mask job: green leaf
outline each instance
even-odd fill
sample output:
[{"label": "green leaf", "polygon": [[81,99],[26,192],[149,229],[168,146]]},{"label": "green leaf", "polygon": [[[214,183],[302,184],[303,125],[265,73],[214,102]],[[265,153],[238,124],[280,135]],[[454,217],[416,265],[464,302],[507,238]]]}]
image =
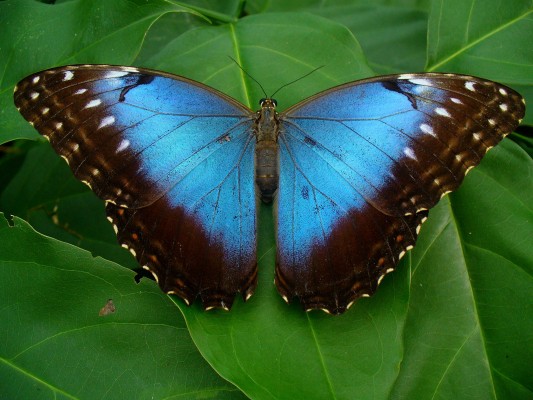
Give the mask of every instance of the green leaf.
[{"label": "green leaf", "polygon": [[[533,66],[530,48],[533,39],[532,4],[530,0],[518,0],[510,2],[503,0],[489,0],[481,2],[474,0],[437,0],[432,3],[429,19],[428,42],[428,57],[427,70],[471,74],[475,73],[483,77],[504,83],[512,87],[530,99],[533,95],[533,75],[531,71]],[[533,113],[528,108],[525,120],[530,125],[533,121]]]},{"label": "green leaf", "polygon": [[[145,281],[138,285],[133,282],[133,272],[101,258],[94,258],[88,253],[73,246],[40,235],[25,222],[15,217],[10,223],[0,213],[0,272],[4,278],[0,282],[0,318],[2,322],[0,346],[0,398],[116,398],[150,399],[167,397],[233,399],[242,397],[236,389],[216,375],[196,351],[183,321],[166,295],[152,281]],[[110,315],[100,316],[99,312],[106,304],[111,298],[117,310]]]},{"label": "green leaf", "polygon": [[376,6],[381,6],[402,7],[412,9],[416,8],[420,10],[428,10],[431,0],[338,0],[334,1],[312,0],[293,0],[289,1],[283,0],[250,0],[246,2],[246,10],[250,13],[270,12],[291,11],[307,11],[321,9],[329,9],[338,7],[353,6],[357,7]]},{"label": "green leaf", "polygon": [[[393,274],[386,276],[375,296],[358,301],[349,312],[336,318],[318,312],[304,313],[297,303],[287,307],[275,290],[273,279],[275,247],[271,207],[263,206],[260,213],[259,282],[257,291],[247,304],[237,299],[231,312],[204,312],[197,303],[188,309],[178,298],[174,309],[165,301],[162,312],[170,311],[176,319],[165,327],[183,329],[178,307],[186,318],[187,326],[200,353],[213,369],[253,399],[337,398],[532,398],[533,388],[530,381],[532,316],[532,229],[533,160],[508,139],[489,153],[479,167],[470,173],[461,189],[435,207],[422,230],[418,245]],[[151,49],[137,64],[177,73],[204,82],[254,107],[263,94],[258,86],[227,57],[232,56],[265,87],[267,94],[323,64],[322,69],[280,91],[276,97],[282,109],[335,84],[372,75],[364,53],[348,28],[337,22],[307,14],[282,12],[246,17],[235,23],[196,27],[188,31],[161,29],[158,34],[169,37],[150,43]],[[100,208],[74,186],[64,191],[70,184],[56,165],[37,150],[30,153],[2,196],[3,203],[54,235],[64,235],[65,223],[55,224],[54,218],[75,227],[81,243],[85,237],[102,243],[111,240],[109,230],[92,228],[91,220],[105,222]],[[104,305],[107,298],[83,287],[84,281],[56,276],[43,285],[52,293],[66,284],[79,286],[67,301]],[[47,251],[31,257],[35,244],[33,239],[19,242],[19,248],[0,247],[0,255],[16,252],[39,272],[46,263]],[[147,363],[162,361],[176,377],[189,376],[203,394],[210,390],[201,377],[175,367],[181,359],[142,354]],[[131,284],[131,274],[115,267],[103,271],[90,265],[87,270],[108,282],[107,273],[125,284]],[[132,307],[151,310],[138,324],[152,323],[160,309],[143,298],[131,300]],[[53,310],[68,310],[40,292],[28,301]],[[126,371],[142,370],[127,361],[131,352],[122,345],[115,354]],[[25,320],[19,327],[12,318],[6,327],[12,332],[32,333],[32,321]],[[373,26],[357,23],[351,30],[371,39]],[[482,59],[476,64],[470,64],[466,73],[481,76],[485,66]],[[112,386],[107,396],[131,398],[131,394]],[[63,265],[79,262],[59,253],[57,262]],[[10,64],[10,75],[23,77],[16,69],[22,59]],[[3,131],[7,138],[17,138],[19,128]],[[61,369],[57,382],[62,379],[71,380],[71,375]],[[9,311],[9,299],[2,298],[0,309]],[[503,52],[496,53],[495,57],[505,69]],[[526,77],[527,65],[514,72]],[[65,361],[72,352],[57,350]],[[508,42],[521,40],[516,31]],[[184,392],[168,390],[162,397]],[[32,46],[27,39],[16,46]],[[51,172],[46,179],[39,169],[42,164],[44,173]],[[120,337],[124,346],[132,339]],[[71,42],[73,36],[56,39]],[[102,254],[100,249],[91,249],[95,255]],[[62,203],[54,214],[58,198]],[[155,289],[153,282],[142,284]],[[62,216],[63,203],[68,212]],[[467,54],[457,53],[457,60]],[[77,216],[75,210],[85,210]],[[61,322],[61,312],[55,319]]]},{"label": "green leaf", "polygon": [[402,7],[386,5],[377,5],[373,4],[365,6],[350,5],[342,7],[330,7],[326,9],[315,9],[316,14],[333,19],[349,28],[360,43],[368,59],[368,63],[376,73],[385,74],[419,71],[424,69],[426,53],[427,12],[414,7]]},{"label": "green leaf", "polygon": [[[202,26],[206,24],[206,18],[199,18],[195,13],[167,13],[157,20],[157,24],[153,24],[147,34],[140,52],[135,61],[139,65],[146,65],[150,60],[161,48],[167,44],[169,38],[174,38],[189,30]],[[223,1],[215,0],[189,0],[183,3],[188,7],[194,10],[210,20],[213,24],[225,22],[235,22],[242,11],[242,0],[227,0]]]},{"label": "green leaf", "polygon": [[224,1],[214,0],[185,0],[180,3],[185,5],[189,8],[208,18],[215,23],[218,22],[236,22],[242,11],[244,0],[228,0]]},{"label": "green leaf", "polygon": [[358,1],[348,0],[331,2],[315,1],[291,1],[276,0],[267,2],[248,2],[247,6],[251,14],[260,10],[272,12],[301,10],[325,17],[345,25],[355,36],[360,43],[368,59],[368,63],[373,69],[375,73],[384,74],[406,72],[423,71],[426,61],[426,39],[428,12],[429,7],[420,1]]}]

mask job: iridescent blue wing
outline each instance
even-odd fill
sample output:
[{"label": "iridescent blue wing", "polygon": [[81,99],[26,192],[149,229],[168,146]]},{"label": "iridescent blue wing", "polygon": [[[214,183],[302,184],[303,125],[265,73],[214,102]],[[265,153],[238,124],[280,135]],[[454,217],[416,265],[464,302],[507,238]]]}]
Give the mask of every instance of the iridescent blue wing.
[{"label": "iridescent blue wing", "polygon": [[125,67],[87,65],[57,68],[35,74],[22,80],[15,89],[15,103],[24,117],[50,141],[56,152],[66,159],[77,178],[87,183],[98,196],[107,201],[107,216],[115,226],[119,240],[156,279],[165,292],[178,294],[190,304],[199,294],[206,308],[217,307],[230,308],[236,292],[241,292],[246,299],[252,294],[256,283],[256,201],[254,185],[254,139],[252,127],[252,112],[232,99],[204,85],[176,76],[154,71]]},{"label": "iridescent blue wing", "polygon": [[288,110],[281,117],[283,125],[279,138],[280,152],[280,179],[277,200],[277,254],[276,285],[287,302],[297,295],[306,309],[320,308],[332,313],[341,313],[359,297],[373,294],[383,276],[394,269],[402,256],[414,246],[420,226],[426,218],[428,210],[444,195],[457,188],[470,168],[478,164],[485,153],[518,125],[524,114],[524,101],[515,91],[496,83],[472,77],[444,74],[410,74],[374,78],[339,86],[312,97]]}]

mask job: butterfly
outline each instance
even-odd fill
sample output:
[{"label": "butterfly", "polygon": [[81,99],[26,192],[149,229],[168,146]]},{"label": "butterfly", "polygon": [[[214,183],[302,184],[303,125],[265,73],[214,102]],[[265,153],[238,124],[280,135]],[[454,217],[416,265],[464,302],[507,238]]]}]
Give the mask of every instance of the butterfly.
[{"label": "butterfly", "polygon": [[180,296],[189,306],[198,296],[206,309],[217,308],[230,309],[237,292],[247,301],[255,290],[257,279],[257,215],[260,201],[273,204],[277,243],[275,285],[287,304],[297,297],[306,310],[321,309],[333,314],[343,313],[358,298],[372,295],[385,275],[394,270],[403,255],[412,248],[429,211],[443,196],[457,188],[469,170],[480,162],[484,154],[518,126],[525,113],[525,102],[517,92],[500,84],[471,76],[431,73],[380,76],[344,84],[321,92],[278,114],[273,98],[262,99],[257,113],[215,89],[183,77],[147,69],[105,65],[75,65],[51,69],[28,76],[15,86],[14,101],[20,112],[68,163],[74,174],[106,202],[106,212],[120,242],[155,279],[164,292]]}]

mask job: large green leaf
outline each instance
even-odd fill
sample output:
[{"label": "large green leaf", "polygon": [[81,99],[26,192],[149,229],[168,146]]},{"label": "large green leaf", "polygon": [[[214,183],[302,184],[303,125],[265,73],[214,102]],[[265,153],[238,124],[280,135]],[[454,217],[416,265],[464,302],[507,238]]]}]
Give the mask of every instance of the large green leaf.
[{"label": "large green leaf", "polygon": [[429,7],[425,1],[397,0],[393,1],[345,0],[332,2],[316,1],[295,1],[274,0],[270,1],[253,1],[247,2],[247,7],[250,12],[266,11],[273,12],[301,10],[323,16],[343,24],[350,29],[361,44],[370,65],[376,73],[384,74],[391,73],[422,71],[426,62],[426,42],[428,11]]},{"label": "large green leaf", "polygon": [[[318,312],[304,313],[297,303],[287,307],[272,285],[275,248],[271,207],[263,206],[260,214],[259,287],[247,305],[237,299],[231,312],[203,312],[197,303],[188,309],[176,298],[175,318],[181,309],[197,349],[214,369],[253,399],[333,398],[522,398],[533,396],[528,367],[533,361],[531,353],[533,266],[532,236],[533,164],[530,157],[508,139],[488,154],[485,161],[468,176],[462,188],[436,206],[422,230],[419,243],[394,274],[388,275],[373,298],[360,300],[349,312],[336,318]],[[154,42],[142,65],[185,75],[213,86],[254,108],[263,92],[227,56],[233,57],[270,92],[321,65],[326,66],[275,95],[283,109],[318,91],[346,81],[372,75],[363,53],[348,28],[326,19],[298,13],[272,13],[244,18],[235,23],[197,28],[160,41],[162,49]],[[94,201],[74,186],[71,192],[65,189],[67,182],[58,168],[39,185],[42,176],[36,166],[44,163],[44,149],[27,154],[24,164],[5,190],[1,200],[18,214],[31,219],[42,209],[51,222],[31,222],[47,229],[48,234],[61,236],[65,221],[84,247],[84,238],[110,244],[109,230],[92,228],[91,218],[103,220],[101,208],[86,206]],[[113,274],[131,284],[131,273],[112,267],[109,271],[87,266],[95,277]],[[84,302],[92,301],[103,307],[101,298],[80,286]],[[188,374],[175,360],[164,359],[175,375]],[[35,295],[38,304],[55,309],[44,295]],[[202,392],[210,388],[198,376],[191,376]],[[26,329],[17,329],[22,338],[31,335],[31,323],[26,321]],[[482,75],[483,66],[472,65],[466,73]],[[88,213],[78,218],[75,212],[61,214],[64,204],[68,210],[83,210]],[[118,389],[109,389],[110,397],[129,397]],[[121,348],[112,356],[127,360],[128,353]],[[32,239],[20,244],[21,252],[34,246]],[[9,254],[14,250],[0,242],[0,254]],[[61,356],[70,364],[75,354],[64,351]],[[14,63],[9,73],[20,78],[26,72],[17,71]],[[51,283],[61,288],[61,276],[55,276]],[[10,138],[18,137],[15,130],[2,132]],[[29,282],[26,293],[41,282]],[[98,256],[104,251],[96,247],[90,250]],[[35,374],[42,381],[47,382],[48,375]],[[145,307],[143,298],[131,301]],[[38,183],[25,186],[23,179]],[[359,27],[368,34],[371,27]],[[171,322],[172,326],[181,327],[180,322]],[[162,29],[162,35],[174,32]],[[37,261],[36,269],[46,261]],[[21,39],[20,45],[31,46]],[[65,372],[63,379],[72,379]]]},{"label": "large green leaf", "polygon": [[[230,399],[240,398],[238,390],[215,374],[197,352],[182,319],[167,297],[150,281],[137,285],[133,280],[133,274],[124,268],[72,246],[38,234],[27,223],[15,217],[10,223],[0,212],[0,272],[4,278],[0,282],[0,321],[0,397],[7,399],[71,398],[148,399],[168,397]],[[100,311],[109,299],[113,300],[116,310],[112,315],[100,316]]]}]

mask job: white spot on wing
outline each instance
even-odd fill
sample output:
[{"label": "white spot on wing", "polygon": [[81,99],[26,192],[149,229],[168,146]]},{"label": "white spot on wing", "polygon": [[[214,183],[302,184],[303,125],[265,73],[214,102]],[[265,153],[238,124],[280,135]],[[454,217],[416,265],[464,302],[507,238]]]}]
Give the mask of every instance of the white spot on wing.
[{"label": "white spot on wing", "polygon": [[123,71],[132,72],[138,73],[139,72],[140,72],[138,68],[132,67],[127,67],[123,66],[119,68]]},{"label": "white spot on wing", "polygon": [[453,98],[450,98],[451,101],[457,104],[463,104],[463,103],[460,99],[452,97]]},{"label": "white spot on wing", "polygon": [[85,109],[95,107],[101,104],[102,103],[101,99],[96,99],[92,100],[84,107]]},{"label": "white spot on wing", "polygon": [[492,126],[494,126],[496,123],[494,119],[488,119],[488,123]]},{"label": "white spot on wing", "polygon": [[74,75],[75,74],[71,71],[65,71],[63,79],[63,81],[68,81],[73,79]]},{"label": "white spot on wing", "polygon": [[501,88],[499,89],[499,93],[505,96],[507,95],[507,91],[505,89]]},{"label": "white spot on wing", "polygon": [[106,126],[112,125],[115,121],[115,117],[113,116],[105,116],[101,121],[98,127],[98,129],[100,129]]},{"label": "white spot on wing", "polygon": [[55,128],[58,130],[62,128],[63,124],[62,122],[56,122],[55,124]]},{"label": "white spot on wing", "polygon": [[450,113],[445,109],[441,107],[439,107],[435,109],[435,112],[440,115],[443,116],[447,117],[451,117]]},{"label": "white spot on wing", "polygon": [[415,78],[417,79],[409,79],[409,83],[410,82],[414,84],[426,86],[431,86],[431,81],[430,81],[427,79],[419,78]]},{"label": "white spot on wing", "polygon": [[432,136],[436,137],[435,133],[434,133],[433,129],[430,125],[426,124],[421,124],[420,127],[421,131]]},{"label": "white spot on wing", "polygon": [[36,76],[32,79],[32,83],[34,84],[37,84],[40,80],[40,76]]},{"label": "white spot on wing", "polygon": [[481,135],[478,133],[473,133],[473,138],[477,141],[479,141],[481,139]]},{"label": "white spot on wing", "polygon": [[47,114],[50,110],[48,107],[44,107],[41,111],[41,112],[43,115]]},{"label": "white spot on wing", "polygon": [[416,160],[416,157],[412,148],[406,147],[404,150],[404,154],[408,157],[414,160]]},{"label": "white spot on wing", "polygon": [[446,191],[444,191],[440,196],[441,199],[447,195],[448,194],[452,192],[449,190]]},{"label": "white spot on wing", "polygon": [[128,74],[128,72],[126,71],[110,71],[106,73],[104,77],[107,78],[116,78],[124,76]]},{"label": "white spot on wing", "polygon": [[118,153],[123,151],[130,146],[130,141],[126,139],[123,139],[120,143],[118,147],[116,152]]},{"label": "white spot on wing", "polygon": [[411,74],[402,74],[398,76],[398,79],[406,79],[408,80],[413,78],[415,76]]},{"label": "white spot on wing", "polygon": [[500,104],[499,107],[502,111],[507,111],[508,109],[508,105],[504,103],[505,104]]},{"label": "white spot on wing", "polygon": [[80,88],[82,89],[78,89],[75,93],[74,91],[74,95],[79,95],[84,93],[87,92],[88,89],[84,88]]},{"label": "white spot on wing", "polygon": [[141,267],[145,270],[149,271],[153,276],[156,281],[157,283],[158,281],[158,279],[156,274],[150,270],[150,269],[147,265],[144,265]]},{"label": "white spot on wing", "polygon": [[475,82],[471,82],[467,81],[464,85],[466,89],[470,91],[475,92],[474,83]]},{"label": "white spot on wing", "polygon": [[33,92],[30,94],[30,98],[33,100],[37,99],[39,97],[39,93],[37,92]]}]

